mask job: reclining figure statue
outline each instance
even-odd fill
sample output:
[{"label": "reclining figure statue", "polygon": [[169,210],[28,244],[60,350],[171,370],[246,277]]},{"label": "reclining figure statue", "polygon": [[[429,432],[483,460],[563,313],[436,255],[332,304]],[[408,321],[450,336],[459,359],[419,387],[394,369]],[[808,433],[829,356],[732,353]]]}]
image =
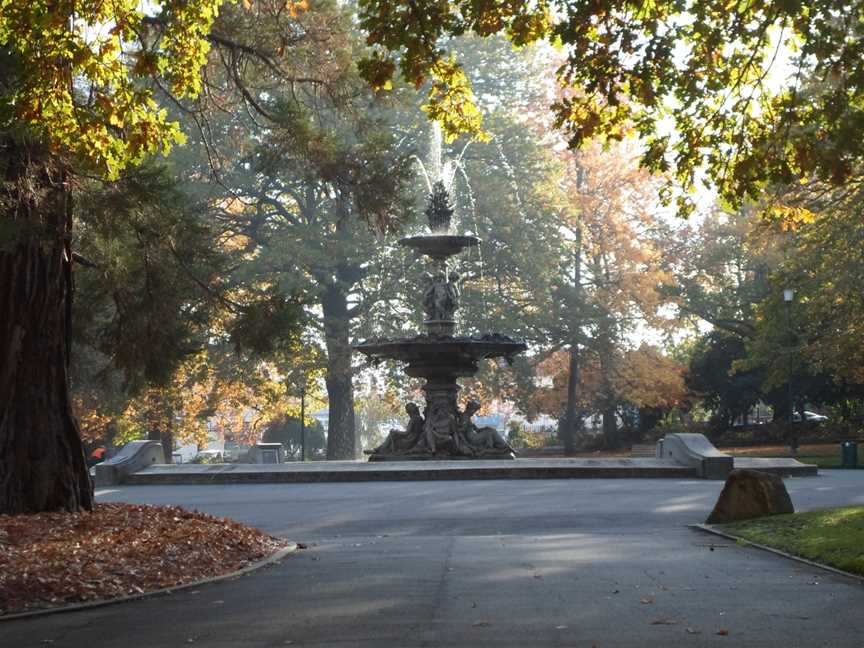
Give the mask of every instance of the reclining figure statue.
[{"label": "reclining figure statue", "polygon": [[466,404],[465,410],[461,414],[457,434],[457,444],[463,452],[476,456],[486,454],[501,454],[507,452],[513,452],[512,448],[495,428],[487,426],[478,428],[471,420],[473,416],[480,408],[480,404],[474,400],[469,400]]},{"label": "reclining figure statue", "polygon": [[403,454],[408,452],[415,447],[422,438],[425,420],[421,414],[418,406],[412,402],[408,402],[405,406],[405,410],[409,417],[409,422],[406,430],[391,429],[387,437],[383,443],[372,451],[372,454],[380,454],[384,455],[397,454]]}]

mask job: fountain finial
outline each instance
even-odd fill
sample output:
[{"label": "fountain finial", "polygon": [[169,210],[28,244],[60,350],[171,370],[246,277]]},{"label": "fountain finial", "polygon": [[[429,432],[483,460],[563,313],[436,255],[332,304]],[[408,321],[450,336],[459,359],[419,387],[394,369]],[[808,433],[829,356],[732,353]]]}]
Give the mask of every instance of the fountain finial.
[{"label": "fountain finial", "polygon": [[449,195],[443,181],[439,180],[434,183],[431,192],[428,197],[428,202],[424,213],[427,217],[432,232],[445,232],[449,230],[452,216],[454,211],[450,203]]}]

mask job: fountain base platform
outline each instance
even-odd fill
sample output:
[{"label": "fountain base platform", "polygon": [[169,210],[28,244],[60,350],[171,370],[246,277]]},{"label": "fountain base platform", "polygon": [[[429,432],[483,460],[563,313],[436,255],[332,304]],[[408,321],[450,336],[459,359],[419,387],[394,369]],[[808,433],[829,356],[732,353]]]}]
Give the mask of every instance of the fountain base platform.
[{"label": "fountain base platform", "polygon": [[200,464],[154,465],[126,477],[123,483],[139,485],[152,484],[225,484],[415,481],[511,479],[648,478],[699,479],[699,471],[695,468],[681,465],[671,460],[645,459],[640,458],[574,459],[563,458],[541,459],[518,457],[514,460],[477,460],[387,461],[383,462],[343,461],[294,462],[282,464]]},{"label": "fountain base platform", "polygon": [[365,451],[369,456],[368,462],[395,462],[414,461],[418,462],[423,461],[492,461],[510,461],[516,459],[516,455],[510,451],[506,451],[499,453],[480,455],[482,456],[458,456],[434,455],[426,453],[410,454],[394,454],[390,455],[374,453],[373,451]]}]

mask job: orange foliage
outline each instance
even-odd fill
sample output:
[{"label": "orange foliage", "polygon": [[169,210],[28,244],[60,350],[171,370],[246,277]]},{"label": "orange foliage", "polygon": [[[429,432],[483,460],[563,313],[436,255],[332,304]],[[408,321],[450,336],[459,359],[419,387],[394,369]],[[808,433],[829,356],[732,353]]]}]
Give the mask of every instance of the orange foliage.
[{"label": "orange foliage", "polygon": [[[620,403],[626,403],[639,407],[670,409],[684,402],[688,393],[684,380],[685,366],[665,356],[652,346],[644,344],[638,348],[624,351],[615,361],[611,379],[608,383],[603,380],[600,364],[594,356],[585,355],[581,358],[580,377],[577,394],[579,408],[598,411],[602,402],[610,397]],[[537,372],[540,377],[551,378],[551,385],[537,389],[531,400],[532,412],[556,414],[563,411],[566,405],[569,364],[569,351],[557,351],[538,365]],[[606,393],[607,388],[612,394]]]},{"label": "orange foliage", "polygon": [[106,414],[100,409],[97,401],[88,395],[76,394],[72,396],[72,408],[74,416],[78,419],[82,439],[87,443],[95,443],[105,441],[109,433],[114,418]]}]

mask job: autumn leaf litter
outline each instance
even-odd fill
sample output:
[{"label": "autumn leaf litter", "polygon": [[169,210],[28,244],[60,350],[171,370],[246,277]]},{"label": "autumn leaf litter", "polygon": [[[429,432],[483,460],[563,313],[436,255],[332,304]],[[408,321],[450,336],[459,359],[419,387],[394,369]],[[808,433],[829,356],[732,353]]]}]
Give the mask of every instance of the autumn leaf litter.
[{"label": "autumn leaf litter", "polygon": [[237,522],[175,507],[120,504],[99,504],[92,513],[45,513],[12,517],[0,516],[0,615],[128,596],[184,584],[237,571],[286,547],[289,543]]}]

